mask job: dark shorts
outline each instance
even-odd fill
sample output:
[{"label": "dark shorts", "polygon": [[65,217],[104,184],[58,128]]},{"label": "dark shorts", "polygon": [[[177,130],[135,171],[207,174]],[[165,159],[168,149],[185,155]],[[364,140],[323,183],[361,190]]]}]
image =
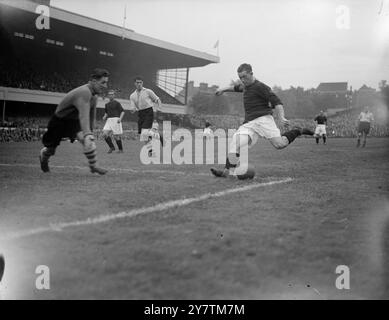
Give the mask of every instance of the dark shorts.
[{"label": "dark shorts", "polygon": [[151,129],[153,124],[154,118],[154,113],[153,108],[146,108],[148,109],[140,110],[138,113],[138,133],[141,134],[141,130],[144,129]]},{"label": "dark shorts", "polygon": [[74,141],[77,137],[77,133],[81,131],[80,123],[78,119],[69,119],[59,118],[55,115],[53,115],[48,124],[47,132],[43,135],[42,142],[45,147],[52,148],[56,148],[61,142],[62,138],[68,138]]},{"label": "dark shorts", "polygon": [[358,132],[360,133],[364,133],[368,134],[370,130],[370,123],[368,122],[360,122],[358,128]]}]

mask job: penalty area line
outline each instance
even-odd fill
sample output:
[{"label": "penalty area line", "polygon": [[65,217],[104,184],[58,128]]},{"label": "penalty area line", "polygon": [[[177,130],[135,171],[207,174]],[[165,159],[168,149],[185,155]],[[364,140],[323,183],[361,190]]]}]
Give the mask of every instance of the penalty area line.
[{"label": "penalty area line", "polygon": [[266,182],[256,183],[212,193],[207,193],[196,197],[186,198],[159,203],[153,206],[140,208],[121,212],[114,214],[108,214],[82,220],[80,220],[51,224],[49,226],[9,233],[0,238],[6,240],[18,239],[49,232],[59,232],[69,228],[99,224],[119,219],[130,218],[141,215],[151,213],[164,211],[168,209],[186,206],[195,203],[207,200],[221,197],[258,188],[263,187],[286,183],[292,181],[293,179],[289,177],[283,179]]}]

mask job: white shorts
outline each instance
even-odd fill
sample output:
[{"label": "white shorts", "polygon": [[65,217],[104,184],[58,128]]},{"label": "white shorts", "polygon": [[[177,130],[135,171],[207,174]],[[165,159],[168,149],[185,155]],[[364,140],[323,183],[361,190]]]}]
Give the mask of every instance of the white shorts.
[{"label": "white shorts", "polygon": [[213,133],[211,129],[209,128],[205,128],[203,134],[204,137],[211,138],[213,135]]},{"label": "white shorts", "polygon": [[108,118],[103,129],[103,131],[112,131],[114,135],[119,135],[123,134],[122,123],[118,123],[119,117],[111,117],[113,118]]},{"label": "white shorts", "polygon": [[144,141],[145,142],[149,141],[150,134],[152,131],[153,130],[149,129],[142,128],[141,131],[140,137],[140,141]]},{"label": "white shorts", "polygon": [[317,136],[327,135],[326,134],[326,126],[323,124],[318,124],[316,127],[314,135]]},{"label": "white shorts", "polygon": [[230,153],[237,153],[237,137],[240,135],[248,135],[251,139],[250,147],[254,145],[258,140],[259,136],[264,138],[269,139],[276,137],[280,137],[281,135],[280,131],[276,124],[272,115],[266,115],[257,118],[242,125],[238,129],[235,133],[232,139],[229,150]]}]

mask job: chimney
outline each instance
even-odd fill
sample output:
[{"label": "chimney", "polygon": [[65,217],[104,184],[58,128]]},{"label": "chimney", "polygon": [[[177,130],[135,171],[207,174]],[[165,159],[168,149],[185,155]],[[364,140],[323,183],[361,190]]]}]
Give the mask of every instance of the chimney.
[{"label": "chimney", "polygon": [[207,91],[208,87],[208,83],[200,83],[199,88],[200,91]]}]

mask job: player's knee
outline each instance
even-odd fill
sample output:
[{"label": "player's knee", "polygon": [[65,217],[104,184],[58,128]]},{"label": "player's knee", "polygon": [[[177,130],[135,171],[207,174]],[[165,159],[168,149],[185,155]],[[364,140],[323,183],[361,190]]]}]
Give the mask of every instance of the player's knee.
[{"label": "player's knee", "polygon": [[46,147],[45,153],[47,156],[51,156],[55,155],[56,148],[50,147]]}]

